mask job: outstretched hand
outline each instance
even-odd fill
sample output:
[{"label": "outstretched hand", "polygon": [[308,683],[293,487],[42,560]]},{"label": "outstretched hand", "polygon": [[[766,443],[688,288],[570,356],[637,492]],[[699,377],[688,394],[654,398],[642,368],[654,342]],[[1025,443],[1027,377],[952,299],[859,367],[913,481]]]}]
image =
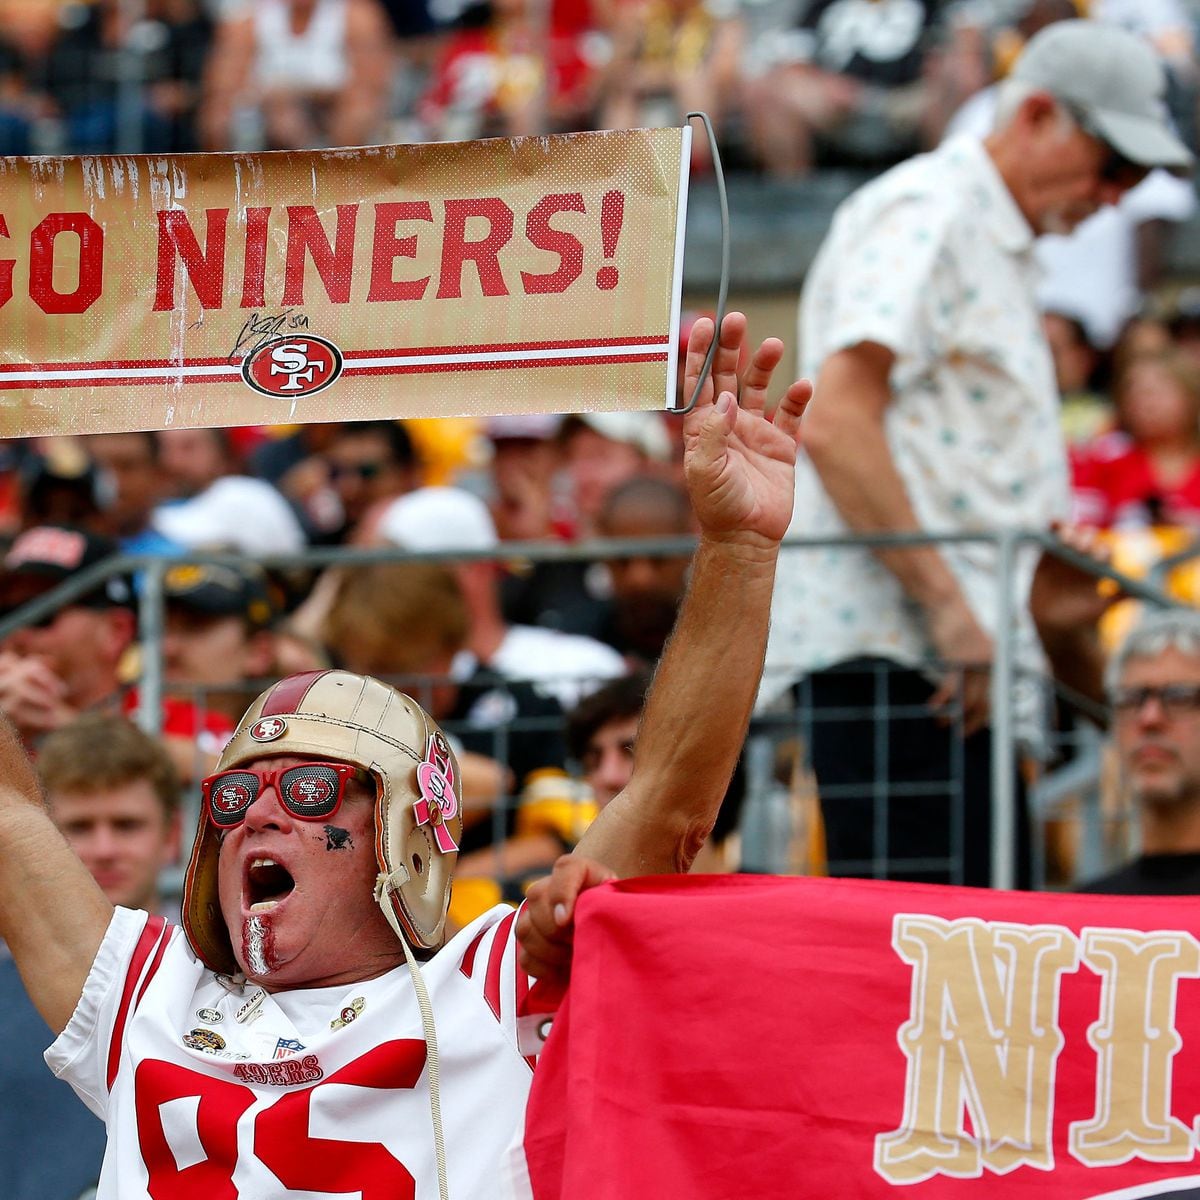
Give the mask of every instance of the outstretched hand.
[{"label": "outstretched hand", "polygon": [[[1044,551],[1039,560],[1032,583],[1029,604],[1040,634],[1044,639],[1095,627],[1110,607],[1124,596],[1119,588],[1110,583],[1101,583],[1097,575],[1049,551]],[[1111,543],[1100,530],[1084,526],[1057,522],[1051,527],[1063,546],[1080,556],[1093,560],[1099,569],[1108,566],[1111,560]]]},{"label": "outstretched hand", "polygon": [[[729,312],[723,320],[712,371],[684,425],[685,469],[693,508],[705,534],[713,538],[781,541],[792,518],[795,461],[802,414],[812,394],[812,385],[804,379],[790,384],[770,419],[765,412],[771,378],[782,357],[784,346],[777,338],[765,339],[754,353],[739,382],[737,367],[746,332],[746,318],[739,312]],[[692,327],[684,370],[684,394],[690,398],[695,392],[703,362],[714,335],[714,322],[700,317]]]},{"label": "outstretched hand", "polygon": [[582,892],[617,877],[614,872],[599,862],[574,854],[560,856],[555,864],[551,875],[535,882],[529,889],[517,922],[520,970],[540,980],[566,984],[573,950],[575,902]]}]

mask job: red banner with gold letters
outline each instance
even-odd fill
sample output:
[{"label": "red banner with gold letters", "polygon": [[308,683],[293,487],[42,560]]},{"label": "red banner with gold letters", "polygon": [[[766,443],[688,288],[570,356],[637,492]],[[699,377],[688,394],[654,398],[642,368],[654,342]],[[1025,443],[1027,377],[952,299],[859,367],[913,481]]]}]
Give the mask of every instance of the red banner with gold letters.
[{"label": "red banner with gold letters", "polygon": [[369,418],[665,407],[674,392],[690,129],[670,128],[444,144],[283,153],[0,159],[0,436]]},{"label": "red banner with gold letters", "polygon": [[682,877],[624,881],[586,894],[579,907],[571,988],[540,1061],[528,1110],[524,1148],[535,1200],[624,1200],[636,1196],[713,1200],[883,1197],[1100,1199],[1200,1196],[1200,900],[1007,893],[871,882],[741,877]]}]

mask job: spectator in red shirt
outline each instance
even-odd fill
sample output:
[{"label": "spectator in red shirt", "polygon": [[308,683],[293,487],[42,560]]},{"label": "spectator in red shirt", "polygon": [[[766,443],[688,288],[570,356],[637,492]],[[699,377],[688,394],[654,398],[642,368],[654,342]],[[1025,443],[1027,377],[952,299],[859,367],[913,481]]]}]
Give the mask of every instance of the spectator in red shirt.
[{"label": "spectator in red shirt", "polygon": [[1133,359],[1118,377],[1114,391],[1119,428],[1080,447],[1072,458],[1075,521],[1103,528],[1123,529],[1167,525],[1180,525],[1200,529],[1200,371],[1176,350]]},{"label": "spectator in red shirt", "polygon": [[419,105],[420,119],[431,140],[446,141],[492,136],[520,136],[590,127],[597,80],[589,32],[551,21],[548,26],[531,0],[492,0],[467,8],[445,45],[430,85]]}]

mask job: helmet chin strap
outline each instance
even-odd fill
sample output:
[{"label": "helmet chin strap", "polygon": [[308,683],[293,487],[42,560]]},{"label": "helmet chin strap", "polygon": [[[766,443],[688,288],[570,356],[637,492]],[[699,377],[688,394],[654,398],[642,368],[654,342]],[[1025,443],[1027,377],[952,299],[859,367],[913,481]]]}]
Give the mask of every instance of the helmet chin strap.
[{"label": "helmet chin strap", "polygon": [[375,889],[375,897],[388,923],[401,943],[416,993],[427,1051],[430,1104],[438,1178],[439,1200],[449,1200],[445,1147],[440,1106],[439,1058],[433,1012],[422,974],[397,917],[392,897],[409,879],[407,870],[401,867],[391,872],[378,874]]}]

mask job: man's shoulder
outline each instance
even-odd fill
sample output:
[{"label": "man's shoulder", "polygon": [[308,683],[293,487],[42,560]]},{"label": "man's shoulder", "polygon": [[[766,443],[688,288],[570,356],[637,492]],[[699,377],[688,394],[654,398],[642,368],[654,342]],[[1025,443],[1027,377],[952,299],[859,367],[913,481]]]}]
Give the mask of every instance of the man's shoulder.
[{"label": "man's shoulder", "polygon": [[1088,882],[1077,889],[1080,893],[1120,895],[1183,895],[1200,894],[1200,853],[1144,855],[1105,875]]},{"label": "man's shoulder", "polygon": [[1140,860],[1134,861],[1105,875],[1094,878],[1079,886],[1074,890],[1084,894],[1099,894],[1120,895],[1141,894],[1139,866]]},{"label": "man's shoulder", "polygon": [[[837,273],[844,270],[846,255],[873,255],[873,246],[893,246],[897,239],[912,242],[911,250],[923,246],[931,261],[937,257],[938,248],[968,229],[977,210],[973,204],[976,154],[970,148],[952,155],[948,143],[896,165],[870,181],[846,198],[838,208],[822,250],[835,256],[827,261]],[[911,255],[905,255],[910,265],[914,261]]]},{"label": "man's shoulder", "polygon": [[984,151],[975,138],[952,138],[933,149],[913,156],[891,167],[863,185],[843,202],[843,207],[868,204],[882,206],[905,204],[926,204],[940,211],[953,212],[969,206],[969,191],[959,184],[980,174],[984,166]]}]

